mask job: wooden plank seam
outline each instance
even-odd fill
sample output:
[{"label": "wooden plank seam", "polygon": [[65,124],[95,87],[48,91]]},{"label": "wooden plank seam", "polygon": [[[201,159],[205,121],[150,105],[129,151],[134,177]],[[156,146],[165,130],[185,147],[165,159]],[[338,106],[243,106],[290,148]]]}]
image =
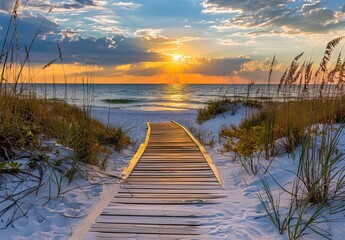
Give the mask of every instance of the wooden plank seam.
[{"label": "wooden plank seam", "polygon": [[191,139],[197,146],[200,150],[200,151],[209,165],[212,171],[223,189],[224,189],[224,187],[223,182],[219,173],[213,161],[209,156],[207,152],[197,139],[183,126],[177,122],[175,121],[170,121],[175,124],[184,130]]}]

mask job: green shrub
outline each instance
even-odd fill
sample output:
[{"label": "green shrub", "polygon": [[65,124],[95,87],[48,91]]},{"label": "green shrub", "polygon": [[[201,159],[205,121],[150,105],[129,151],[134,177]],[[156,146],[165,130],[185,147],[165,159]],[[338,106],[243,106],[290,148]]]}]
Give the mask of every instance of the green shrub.
[{"label": "green shrub", "polygon": [[225,151],[232,151],[238,154],[245,156],[250,156],[255,152],[263,150],[263,128],[260,126],[254,126],[249,129],[241,128],[235,126],[231,126],[230,128],[223,127],[220,132],[220,137],[225,138],[226,142],[223,144]]},{"label": "green shrub", "polygon": [[126,147],[131,142],[129,136],[120,128],[108,128],[100,122],[88,116],[86,112],[79,108],[62,102],[54,102],[41,99],[23,97],[19,95],[15,96],[8,96],[4,94],[0,96],[1,103],[0,108],[0,114],[1,118],[0,125],[0,157],[10,160],[14,157],[15,150],[22,149],[35,150],[40,148],[40,139],[42,135],[49,138],[55,138],[62,144],[73,149],[77,159],[89,164],[98,165],[97,156],[104,151],[102,144],[112,145],[115,150],[119,151]]},{"label": "green shrub", "polygon": [[237,103],[227,98],[223,99],[213,100],[208,102],[206,107],[198,109],[198,113],[197,120],[199,124],[200,124],[216,116],[229,110],[232,110],[232,113],[235,114]]}]

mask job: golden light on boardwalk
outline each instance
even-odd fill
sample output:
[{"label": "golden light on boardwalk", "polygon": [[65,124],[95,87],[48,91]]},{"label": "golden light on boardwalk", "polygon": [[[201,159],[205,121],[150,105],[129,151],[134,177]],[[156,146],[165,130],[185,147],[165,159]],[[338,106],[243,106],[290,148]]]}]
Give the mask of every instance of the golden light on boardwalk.
[{"label": "golden light on boardwalk", "polygon": [[146,138],[136,154],[121,174],[123,181],[119,191],[95,221],[88,233],[87,238],[99,239],[108,238],[125,238],[134,236],[140,239],[210,239],[203,225],[207,224],[209,215],[212,211],[200,211],[200,204],[218,204],[225,195],[223,191],[220,176],[213,162],[199,143],[183,126],[173,122],[148,123],[148,130]]}]

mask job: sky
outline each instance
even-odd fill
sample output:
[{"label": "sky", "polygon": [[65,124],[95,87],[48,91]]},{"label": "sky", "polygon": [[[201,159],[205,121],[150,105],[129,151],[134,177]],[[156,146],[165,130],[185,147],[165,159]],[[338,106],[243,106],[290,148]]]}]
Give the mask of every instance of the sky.
[{"label": "sky", "polygon": [[[29,66],[26,70],[27,77],[37,82],[72,82],[91,81],[95,83],[212,83],[216,84],[235,83],[247,83],[253,81],[257,83],[267,83],[268,71],[274,54],[276,59],[274,66],[273,82],[278,80],[294,57],[304,51],[304,59],[319,62],[323,55],[327,42],[337,37],[345,35],[345,0],[241,0],[121,0],[21,0],[18,11],[17,28],[19,43],[23,56],[25,46],[29,46],[36,33],[38,33],[30,52]],[[2,47],[12,13],[15,0],[0,0],[0,43]],[[336,51],[340,52],[345,43],[341,43]],[[55,63],[45,67],[51,60]]]}]

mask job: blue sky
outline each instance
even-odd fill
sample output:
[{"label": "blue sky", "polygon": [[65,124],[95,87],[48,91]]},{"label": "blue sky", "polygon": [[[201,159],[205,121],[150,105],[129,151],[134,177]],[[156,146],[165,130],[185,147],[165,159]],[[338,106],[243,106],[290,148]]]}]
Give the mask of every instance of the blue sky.
[{"label": "blue sky", "polygon": [[[90,69],[96,69],[93,75],[101,81],[122,78],[123,82],[148,81],[148,77],[161,77],[163,82],[173,75],[182,74],[211,80],[228,74],[234,81],[246,81],[255,80],[262,83],[267,77],[267,69],[270,64],[270,59],[276,54],[277,61],[275,66],[276,78],[283,72],[294,56],[305,51],[305,59],[314,58],[320,60],[327,42],[345,34],[345,1],[339,0],[318,1],[312,0],[242,0],[144,0],[121,1],[113,0],[26,0],[20,2],[20,17],[18,30],[22,46],[29,43],[49,9],[53,7],[42,27],[33,49],[32,62],[37,65],[52,60],[57,53],[56,42],[60,45],[64,55],[64,63],[79,66],[90,66]],[[0,41],[2,42],[15,0],[0,0]]]}]

